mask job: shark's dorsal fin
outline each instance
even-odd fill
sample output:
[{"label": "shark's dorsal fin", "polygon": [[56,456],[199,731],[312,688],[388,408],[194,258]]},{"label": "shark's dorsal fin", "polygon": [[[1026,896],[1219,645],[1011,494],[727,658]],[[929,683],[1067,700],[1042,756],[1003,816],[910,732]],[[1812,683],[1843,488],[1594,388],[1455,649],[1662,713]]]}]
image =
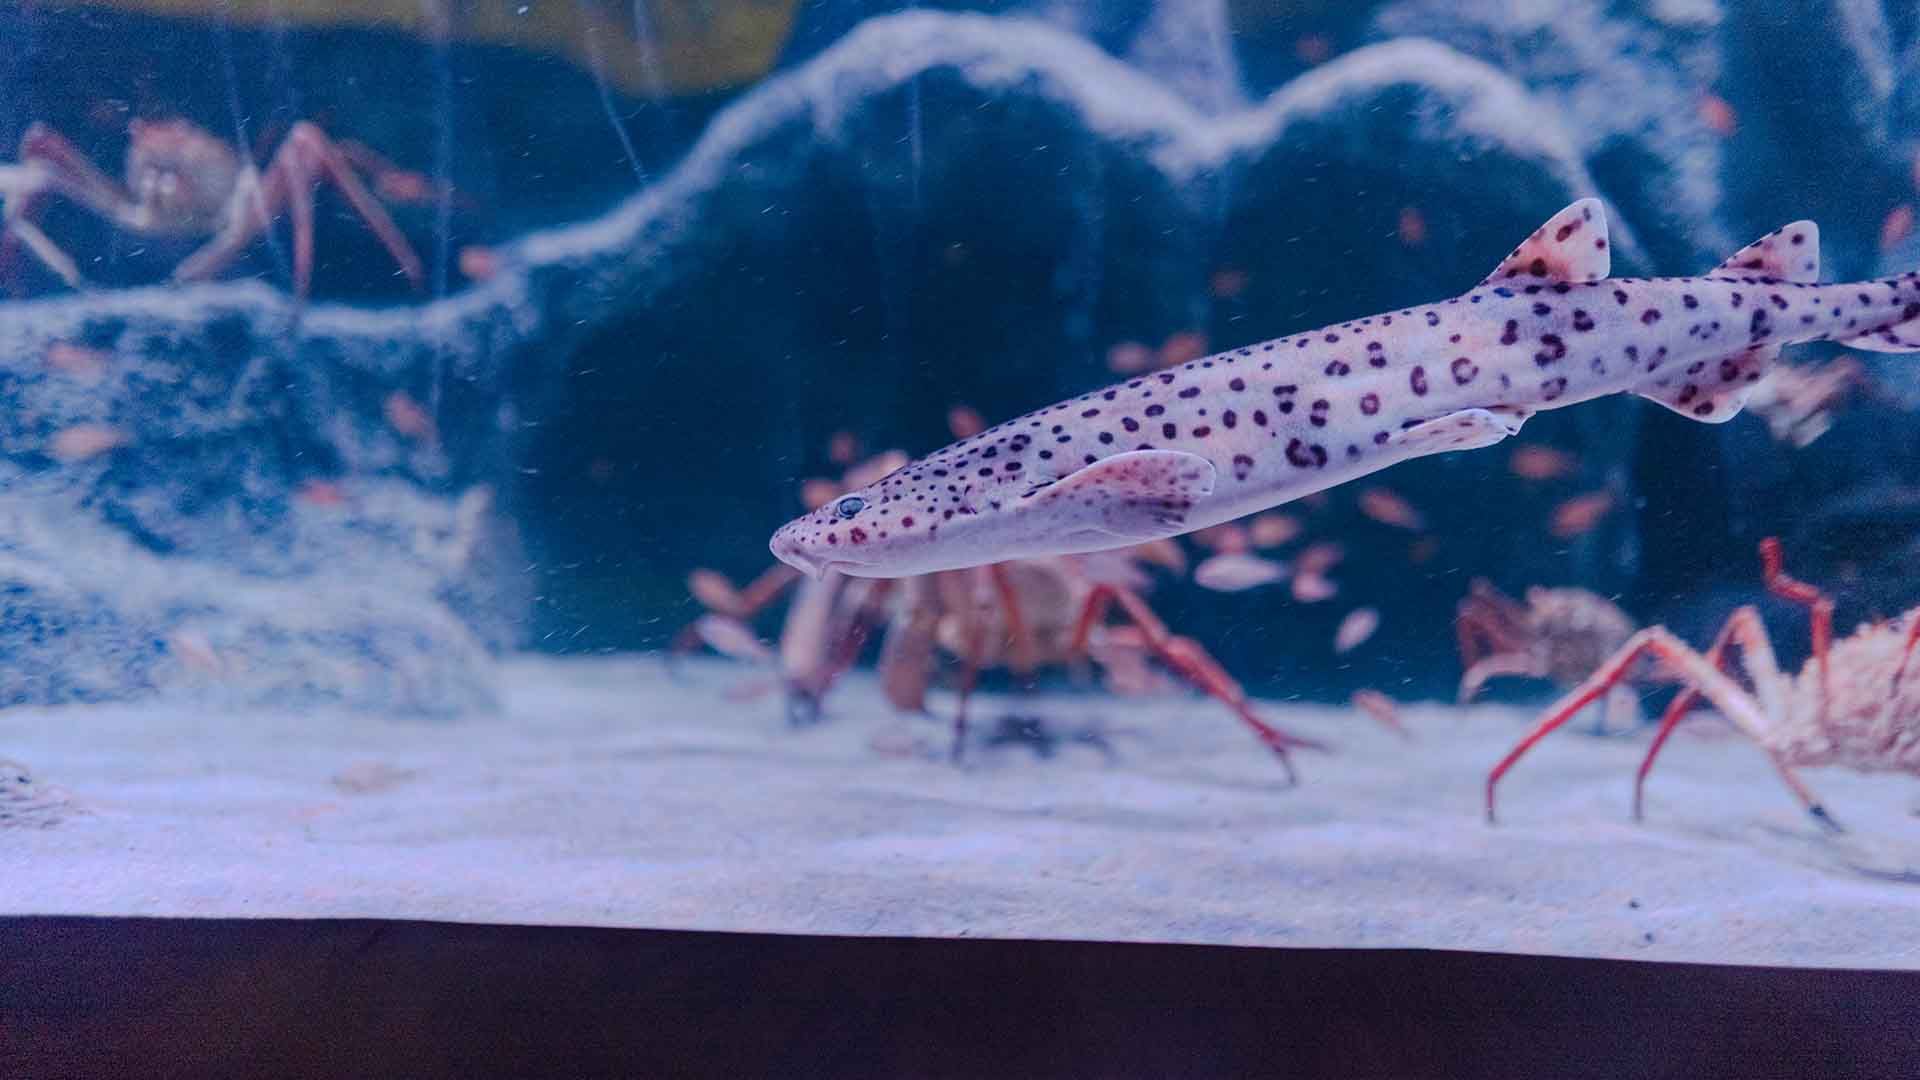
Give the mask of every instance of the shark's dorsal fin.
[{"label": "shark's dorsal fin", "polygon": [[1709,273],[1708,277],[1757,277],[1809,284],[1817,282],[1819,275],[1819,229],[1814,222],[1802,219],[1769,233],[1738,251]]},{"label": "shark's dorsal fin", "polygon": [[1047,511],[1061,535],[1086,529],[1137,542],[1177,535],[1186,530],[1187,515],[1196,500],[1214,492],[1217,470],[1206,457],[1170,450],[1141,450],[1119,454],[1100,460],[1030,494],[1036,511]]},{"label": "shark's dorsal fin", "polygon": [[1605,279],[1610,271],[1610,246],[1604,209],[1597,198],[1586,198],[1575,202],[1552,217],[1509,254],[1481,284],[1494,285],[1511,282],[1558,282],[1581,283]]}]

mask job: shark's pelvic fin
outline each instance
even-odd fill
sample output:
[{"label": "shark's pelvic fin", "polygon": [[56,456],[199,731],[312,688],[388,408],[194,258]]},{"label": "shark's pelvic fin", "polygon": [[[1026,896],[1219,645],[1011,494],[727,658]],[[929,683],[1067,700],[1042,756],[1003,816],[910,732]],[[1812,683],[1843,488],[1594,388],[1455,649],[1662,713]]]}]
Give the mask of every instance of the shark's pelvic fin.
[{"label": "shark's pelvic fin", "polygon": [[1456,450],[1484,448],[1517,433],[1528,416],[1525,411],[1508,407],[1497,407],[1493,409],[1474,408],[1462,410],[1419,422],[1392,435],[1386,444],[1390,448],[1404,451],[1411,457]]},{"label": "shark's pelvic fin", "polygon": [[1741,411],[1754,386],[1780,357],[1781,345],[1764,344],[1742,350],[1703,364],[1697,372],[1686,374],[1676,371],[1636,389],[1636,394],[1691,419],[1709,423],[1724,423]]},{"label": "shark's pelvic fin", "polygon": [[1817,282],[1820,270],[1818,226],[1813,221],[1799,220],[1769,233],[1736,252],[1707,275],[1711,277],[1757,277],[1809,284]]},{"label": "shark's pelvic fin", "polygon": [[1496,285],[1511,281],[1584,283],[1604,279],[1610,272],[1610,245],[1604,208],[1597,198],[1586,198],[1573,203],[1552,217],[1509,254],[1481,284]]},{"label": "shark's pelvic fin", "polygon": [[1078,470],[1032,495],[1035,510],[1057,517],[1061,534],[1093,529],[1134,543],[1184,533],[1188,514],[1196,500],[1214,492],[1217,471],[1208,458],[1172,450],[1140,450],[1114,455]]}]

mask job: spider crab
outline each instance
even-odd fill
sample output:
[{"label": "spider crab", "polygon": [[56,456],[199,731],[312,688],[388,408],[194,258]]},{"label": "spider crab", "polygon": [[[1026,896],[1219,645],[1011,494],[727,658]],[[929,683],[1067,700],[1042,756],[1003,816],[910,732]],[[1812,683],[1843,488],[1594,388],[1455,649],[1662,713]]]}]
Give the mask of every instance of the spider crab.
[{"label": "spider crab", "polygon": [[[1546,712],[1539,724],[1492,769],[1486,783],[1486,815],[1493,821],[1495,787],[1501,777],[1527,750],[1625,677],[1631,665],[1644,654],[1652,654],[1685,685],[1667,709],[1636,775],[1632,809],[1634,820],[1641,819],[1644,785],[1655,759],[1696,698],[1703,696],[1733,725],[1761,746],[1792,793],[1820,825],[1837,832],[1842,829],[1793,771],[1798,766],[1842,765],[1865,772],[1920,772],[1920,678],[1904,679],[1920,630],[1920,607],[1892,620],[1863,624],[1841,641],[1832,640],[1833,601],[1820,590],[1787,575],[1779,540],[1768,537],[1758,546],[1766,589],[1809,610],[1812,656],[1796,676],[1781,672],[1757,608],[1747,604],[1733,612],[1703,657],[1659,625],[1638,631],[1584,682]],[[1728,676],[1728,646],[1737,646],[1753,688],[1749,692]]]},{"label": "spider crab", "polygon": [[[1546,679],[1563,688],[1579,684],[1632,636],[1636,624],[1615,604],[1594,592],[1577,588],[1528,587],[1521,604],[1483,579],[1475,579],[1458,607],[1455,624],[1458,648],[1464,669],[1457,696],[1460,704],[1472,702],[1491,679],[1506,676]],[[1611,687],[1602,706],[1601,730],[1615,730],[1615,714],[1637,715],[1638,707],[1631,690],[1623,684]]]},{"label": "spider crab", "polygon": [[114,180],[62,135],[43,124],[30,125],[21,140],[18,163],[0,166],[0,197],[6,204],[0,219],[0,261],[9,261],[21,246],[71,287],[84,282],[76,262],[41,229],[37,220],[49,199],[57,196],[81,205],[125,232],[154,237],[209,238],[174,268],[175,282],[207,280],[226,267],[284,211],[293,219],[293,280],[297,295],[306,296],[313,264],[314,190],[323,180],[337,188],[417,289],[423,284],[422,262],[360,173],[367,172],[382,195],[397,201],[423,201],[432,186],[422,176],[397,169],[375,153],[353,142],[334,142],[313,122],[296,122],[264,170],[202,128],[181,119],[153,121],[132,120],[123,182]]},{"label": "spider crab", "polygon": [[[1197,642],[1172,632],[1140,594],[1150,583],[1145,564],[1185,570],[1185,557],[1172,541],[1160,541],[1093,555],[1027,559],[893,580],[845,577],[806,578],[780,563],[740,590],[712,571],[695,571],[689,586],[708,611],[680,636],[678,650],[702,643],[728,655],[773,664],[786,691],[789,721],[804,724],[817,719],[824,695],[853,664],[876,633],[883,635],[878,666],[882,689],[892,706],[907,712],[927,713],[926,693],[946,657],[960,663],[950,757],[960,758],[968,732],[967,704],[982,671],[1004,668],[1023,678],[1044,667],[1097,663],[1115,691],[1144,690],[1153,684],[1149,656],[1228,707],[1280,761],[1292,781],[1291,749],[1324,749],[1321,744],[1283,732],[1258,716],[1242,688]],[[816,507],[905,463],[904,456],[889,453],[852,467],[841,482],[811,480],[803,491],[803,502]],[[749,622],[793,587],[776,654],[755,637]],[[971,426],[964,411],[956,410],[954,425],[958,438]],[[1117,609],[1125,623],[1108,623]]]}]

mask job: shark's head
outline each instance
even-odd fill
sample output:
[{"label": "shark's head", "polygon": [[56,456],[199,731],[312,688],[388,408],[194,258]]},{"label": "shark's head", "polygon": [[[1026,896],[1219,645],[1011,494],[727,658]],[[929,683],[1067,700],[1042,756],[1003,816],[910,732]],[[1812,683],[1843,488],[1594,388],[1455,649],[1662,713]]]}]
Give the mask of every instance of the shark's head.
[{"label": "shark's head", "polygon": [[1070,470],[1054,468],[1056,457],[1037,448],[1030,436],[1002,427],[956,444],[840,496],[780,528],[769,546],[780,560],[816,577],[834,571],[853,576],[893,578],[989,564],[1009,559],[1104,550],[1183,532],[1195,500],[1212,492],[1216,470],[1204,457],[1169,451],[1122,452]]},{"label": "shark's head", "polygon": [[771,552],[782,561],[815,577],[833,571],[853,576],[895,578],[995,561],[1025,553],[1023,539],[1030,534],[1012,503],[1020,503],[1021,486],[949,483],[953,471],[928,458],[902,468],[873,483],[846,492],[778,529],[770,541]]}]

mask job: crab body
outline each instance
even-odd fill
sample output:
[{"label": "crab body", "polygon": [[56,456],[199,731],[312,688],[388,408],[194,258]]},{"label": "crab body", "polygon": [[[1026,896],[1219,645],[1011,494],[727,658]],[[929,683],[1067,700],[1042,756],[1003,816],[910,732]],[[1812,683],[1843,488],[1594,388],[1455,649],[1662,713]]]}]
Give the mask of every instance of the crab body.
[{"label": "crab body", "polygon": [[1797,676],[1783,682],[1778,714],[1772,714],[1761,745],[1785,761],[1802,766],[1842,766],[1864,772],[1904,772],[1920,776],[1920,670],[1905,670],[1910,640],[1909,631],[1895,623],[1862,624],[1852,635],[1831,645],[1829,685],[1823,695],[1817,660],[1809,660]]},{"label": "crab body", "polygon": [[[1838,765],[1861,771],[1920,773],[1920,672],[1910,670],[1913,652],[1920,641],[1920,608],[1896,620],[1867,623],[1836,644],[1832,636],[1833,601],[1819,589],[1786,575],[1779,541],[1770,537],[1759,544],[1765,588],[1808,609],[1813,655],[1796,676],[1783,673],[1757,609],[1749,605],[1735,609],[1703,656],[1658,625],[1636,632],[1582,684],[1548,710],[1539,723],[1489,773],[1486,784],[1486,815],[1493,820],[1496,784],[1524,753],[1592,701],[1616,687],[1642,657],[1651,656],[1684,685],[1666,711],[1637,773],[1633,801],[1634,818],[1641,817],[1645,781],[1661,749],[1698,697],[1705,697],[1727,721],[1762,747],[1795,797],[1822,826],[1838,831],[1839,826],[1794,771],[1796,767]],[[1752,689],[1742,688],[1731,675],[1731,657],[1738,655]]]},{"label": "crab body", "polygon": [[[121,182],[104,172],[66,138],[44,124],[31,124],[21,139],[18,164],[0,166],[0,198],[5,204],[0,223],[0,265],[12,271],[14,255],[22,248],[73,288],[84,284],[78,263],[42,229],[38,220],[49,199],[59,197],[87,209],[125,232],[153,238],[204,239],[173,271],[174,281],[206,280],[228,266],[284,212],[290,217],[293,231],[293,273],[296,292],[305,296],[312,276],[316,188],[325,182],[337,189],[417,289],[424,284],[422,263],[374,191],[391,200],[414,201],[451,193],[354,142],[335,142],[311,122],[295,123],[265,169],[257,167],[233,147],[185,119],[132,121]],[[361,174],[373,179],[371,190]]]}]

